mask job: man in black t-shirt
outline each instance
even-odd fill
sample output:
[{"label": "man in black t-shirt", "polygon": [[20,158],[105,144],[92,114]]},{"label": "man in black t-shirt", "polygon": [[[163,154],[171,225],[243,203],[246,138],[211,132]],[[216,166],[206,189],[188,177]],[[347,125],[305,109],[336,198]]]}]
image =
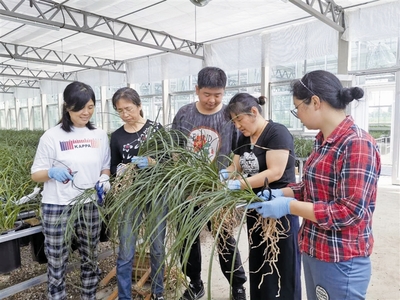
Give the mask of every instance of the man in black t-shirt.
[{"label": "man in black t-shirt", "polygon": [[[205,67],[198,74],[198,83],[196,87],[196,93],[199,99],[197,102],[188,104],[180,108],[173,121],[172,129],[178,130],[188,137],[188,143],[186,147],[195,152],[206,151],[211,161],[217,158],[219,169],[226,168],[228,163],[225,158],[231,153],[237,137],[236,130],[233,124],[225,119],[224,114],[224,105],[222,101],[225,90],[227,78],[224,71],[215,67]],[[219,259],[222,271],[224,275],[231,284],[232,290],[232,296],[234,300],[246,300],[245,290],[243,286],[247,279],[242,264],[240,254],[236,248],[236,241],[233,237],[229,237],[224,244],[221,237],[219,237]],[[190,250],[190,254],[187,263],[182,268],[185,273],[190,279],[190,284],[188,288],[179,300],[193,300],[201,298],[205,294],[203,283],[201,277],[201,250],[200,239],[198,236]],[[232,270],[234,270],[232,280],[231,279]],[[232,269],[232,262],[234,258],[234,263]]]}]

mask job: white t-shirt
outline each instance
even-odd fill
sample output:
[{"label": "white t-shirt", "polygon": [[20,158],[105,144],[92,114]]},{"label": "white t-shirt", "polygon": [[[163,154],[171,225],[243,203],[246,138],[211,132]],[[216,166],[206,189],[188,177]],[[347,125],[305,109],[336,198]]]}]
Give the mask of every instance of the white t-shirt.
[{"label": "white t-shirt", "polygon": [[[45,132],[40,139],[33,164],[31,168],[31,173],[56,167],[70,168],[72,172],[77,171],[72,182],[70,181],[66,184],[51,179],[44,183],[42,203],[62,205],[73,204],[72,200],[83,193],[84,189],[93,188],[98,180],[102,170],[110,169],[110,151],[108,137],[105,131],[98,129],[90,130],[86,127],[82,128],[73,127],[72,132],[65,132],[59,124]],[[94,195],[93,199],[97,199]]]}]

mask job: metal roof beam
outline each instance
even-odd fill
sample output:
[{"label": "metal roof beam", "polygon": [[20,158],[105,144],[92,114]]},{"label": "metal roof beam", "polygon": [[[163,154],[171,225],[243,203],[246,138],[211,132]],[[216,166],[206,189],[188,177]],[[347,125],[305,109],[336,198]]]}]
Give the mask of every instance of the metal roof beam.
[{"label": "metal roof beam", "polygon": [[337,5],[333,0],[288,0],[288,1],[302,9],[339,32],[344,32],[345,28],[344,19],[344,11],[342,7]]},{"label": "metal roof beam", "polygon": [[[136,26],[125,22],[72,8],[50,0],[45,0],[39,1],[35,0],[27,1],[22,1],[17,4],[13,1],[2,0],[0,3],[0,15],[11,17],[21,20],[26,20],[32,22],[54,26],[61,28],[123,42],[167,52],[203,59],[203,44],[175,37],[164,32],[158,31]],[[32,14],[21,13],[17,11],[32,11]],[[29,2],[33,3],[32,7],[29,7]]]},{"label": "metal roof beam", "polygon": [[[28,61],[39,63],[48,63],[56,65],[60,64],[61,65],[76,67],[87,69],[103,70],[121,73],[125,73],[123,61],[119,61],[101,58],[97,58],[88,56],[78,56],[78,55],[62,53],[57,51],[35,47],[0,42],[0,57],[9,58],[17,60]],[[6,52],[7,54],[2,54]]]},{"label": "metal roof beam", "polygon": [[11,88],[24,88],[35,89],[39,89],[38,82],[38,80],[22,80],[8,79],[4,81],[0,81],[0,89],[4,90],[2,91],[7,91]]},{"label": "metal roof beam", "polygon": [[23,67],[19,67],[10,65],[0,64],[0,75],[7,77],[13,77],[29,79],[41,80],[64,81],[73,81],[77,72],[53,72],[41,70],[34,70],[29,68]]}]

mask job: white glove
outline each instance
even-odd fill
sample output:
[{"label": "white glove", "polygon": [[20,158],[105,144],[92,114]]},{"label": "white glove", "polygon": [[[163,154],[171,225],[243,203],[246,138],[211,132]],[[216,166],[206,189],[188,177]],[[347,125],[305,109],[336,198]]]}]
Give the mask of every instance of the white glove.
[{"label": "white glove", "polygon": [[109,176],[105,174],[103,174],[99,177],[98,182],[100,187],[102,187],[104,192],[106,193],[111,189],[111,185],[109,181]]}]

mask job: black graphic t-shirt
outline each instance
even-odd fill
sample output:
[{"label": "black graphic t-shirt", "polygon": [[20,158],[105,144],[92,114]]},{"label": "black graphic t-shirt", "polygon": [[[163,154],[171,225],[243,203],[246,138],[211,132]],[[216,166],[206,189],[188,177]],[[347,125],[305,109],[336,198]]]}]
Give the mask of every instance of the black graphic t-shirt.
[{"label": "black graphic t-shirt", "polygon": [[186,147],[193,152],[198,152],[203,151],[208,157],[210,161],[218,160],[219,164],[219,169],[226,167],[230,164],[229,160],[227,158],[236,144],[237,133],[233,123],[225,119],[224,112],[225,105],[220,109],[222,110],[210,115],[201,114],[196,107],[196,103],[190,103],[180,108],[173,121],[172,129],[178,130],[188,137],[188,139]]},{"label": "black graphic t-shirt", "polygon": [[115,174],[118,164],[121,163],[125,164],[130,163],[133,156],[137,156],[140,148],[141,144],[145,142],[150,134],[162,128],[161,124],[148,120],[147,120],[145,124],[138,132],[132,133],[126,132],[123,125],[111,134],[110,144],[111,146],[111,164],[110,168],[111,174]]},{"label": "black graphic t-shirt", "polygon": [[[294,170],[295,166],[294,148],[293,143],[293,137],[286,127],[283,125],[269,120],[269,122],[260,136],[255,145],[251,145],[250,138],[240,134],[238,141],[238,146],[233,153],[240,156],[239,161],[244,175],[250,177],[263,171],[269,168],[268,167],[266,161],[266,152],[269,149],[286,149],[290,151],[287,165],[282,178],[277,181],[270,183],[270,187],[273,189],[285,187],[288,183],[295,182],[295,174]],[[257,193],[261,188],[252,189]]]}]

